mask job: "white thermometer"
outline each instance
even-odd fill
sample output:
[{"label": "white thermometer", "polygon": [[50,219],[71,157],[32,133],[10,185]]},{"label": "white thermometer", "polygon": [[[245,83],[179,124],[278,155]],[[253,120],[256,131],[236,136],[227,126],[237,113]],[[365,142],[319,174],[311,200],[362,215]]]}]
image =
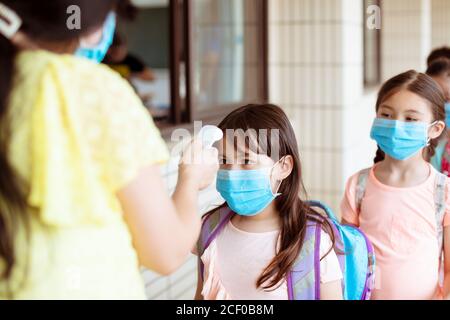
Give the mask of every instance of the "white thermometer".
[{"label": "white thermometer", "polygon": [[215,142],[220,141],[223,137],[223,132],[217,126],[209,125],[205,125],[200,131],[198,135],[198,136],[202,141],[204,149],[205,148],[211,148]]}]

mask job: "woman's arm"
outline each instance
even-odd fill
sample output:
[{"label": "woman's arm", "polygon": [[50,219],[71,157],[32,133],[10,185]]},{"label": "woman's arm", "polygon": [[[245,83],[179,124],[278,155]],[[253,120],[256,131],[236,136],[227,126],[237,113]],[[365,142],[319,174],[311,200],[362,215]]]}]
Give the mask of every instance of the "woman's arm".
[{"label": "woman's arm", "polygon": [[322,257],[320,263],[320,300],[343,300],[342,285],[342,279],[343,277],[341,269],[338,258],[334,249],[333,244],[329,235],[323,230],[321,234],[320,249],[320,256]]},{"label": "woman's arm", "polygon": [[444,299],[449,300],[450,300],[450,226],[446,227],[444,227],[444,289]]},{"label": "woman's arm", "polygon": [[144,67],[142,71],[136,72],[132,72],[132,76],[135,77],[139,78],[140,80],[147,81],[154,81],[156,78],[154,74],[150,68],[146,67]]},{"label": "woman's arm", "polygon": [[171,200],[157,166],[150,166],[141,171],[135,179],[117,194],[123,208],[125,220],[131,232],[135,248],[142,265],[161,274],[170,274],[183,264],[197,240],[200,230],[200,218],[198,212],[198,192],[212,183],[218,169],[217,149],[202,150],[201,142],[197,141],[192,144],[188,153],[203,154],[201,163],[190,163],[187,156],[183,158],[180,167],[177,186]]}]

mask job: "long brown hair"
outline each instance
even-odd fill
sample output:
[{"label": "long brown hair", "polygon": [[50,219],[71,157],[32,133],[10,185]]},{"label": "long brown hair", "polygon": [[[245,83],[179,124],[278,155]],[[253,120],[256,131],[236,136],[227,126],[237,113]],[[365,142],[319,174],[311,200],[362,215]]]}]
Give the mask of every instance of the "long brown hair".
[{"label": "long brown hair", "polygon": [[[334,246],[334,235],[328,221],[322,219],[320,214],[316,212],[299,197],[302,192],[306,197],[306,192],[302,180],[302,171],[298,146],[294,131],[287,116],[280,107],[270,104],[251,104],[242,107],[231,113],[219,124],[219,128],[224,131],[232,129],[246,131],[250,129],[256,131],[267,130],[266,136],[270,136],[270,131],[275,129],[279,130],[279,138],[275,147],[271,138],[264,141],[258,141],[258,144],[265,144],[263,148],[266,155],[277,161],[285,156],[290,155],[293,159],[293,169],[291,174],[282,182],[278,192],[282,194],[275,199],[276,208],[279,213],[281,221],[280,236],[276,255],[257,280],[256,286],[268,290],[276,288],[289,272],[298,256],[303,244],[306,232],[306,225],[308,220],[313,220],[323,224],[324,230],[330,234],[333,244],[329,251],[330,253]],[[279,154],[274,154],[276,148]]]},{"label": "long brown hair", "polygon": [[[19,226],[23,225],[29,233],[29,222],[28,207],[26,199],[26,186],[20,179],[9,161],[7,153],[11,134],[8,121],[9,107],[9,97],[13,86],[15,58],[20,49],[9,39],[0,34],[0,167],[0,260],[2,267],[0,280],[4,279],[9,280],[16,262],[15,237]],[[104,0],[100,1],[84,0],[63,0],[41,1],[19,0],[1,0],[2,3],[17,13],[23,22],[20,31],[34,42],[43,42],[69,46],[82,36],[88,34],[102,25],[108,13],[116,8],[119,15],[131,8],[130,0]],[[66,24],[68,17],[67,9],[73,5],[77,5],[81,11],[81,29],[69,30]]]},{"label": "long brown hair", "polygon": [[[379,92],[376,104],[376,113],[382,104],[393,95],[402,90],[407,90],[420,96],[429,102],[433,116],[433,121],[445,121],[445,99],[442,91],[438,84],[429,76],[423,73],[419,73],[413,70],[411,70],[393,77],[384,84]],[[430,140],[430,144],[426,149],[426,157],[428,161],[435,153],[435,149],[439,141],[440,137]],[[378,147],[374,160],[375,164],[382,161],[386,158],[384,152]]]}]

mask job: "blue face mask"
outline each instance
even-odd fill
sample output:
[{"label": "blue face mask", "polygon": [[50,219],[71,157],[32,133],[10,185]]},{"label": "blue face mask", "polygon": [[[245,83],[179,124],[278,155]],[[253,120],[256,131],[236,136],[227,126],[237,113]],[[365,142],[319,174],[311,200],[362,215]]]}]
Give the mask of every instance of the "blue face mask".
[{"label": "blue face mask", "polygon": [[92,47],[84,46],[80,45],[80,46],[76,52],[75,55],[79,57],[83,57],[98,63],[102,62],[112,44],[116,27],[116,16],[114,12],[112,12],[108,15],[104,24],[102,38],[100,42],[96,46]]},{"label": "blue face mask", "polygon": [[219,170],[217,177],[216,188],[221,195],[226,201],[231,210],[240,215],[245,216],[254,216],[262,212],[279,194],[273,194],[271,184],[270,176],[273,167],[254,170]]},{"label": "blue face mask", "polygon": [[405,160],[413,156],[429,144],[428,132],[428,128],[436,123],[429,125],[422,122],[405,122],[394,120],[376,118],[373,124],[371,132],[371,138],[377,142],[381,150],[391,157],[398,160]]},{"label": "blue face mask", "polygon": [[445,104],[446,120],[446,124],[447,128],[450,128],[450,102],[448,102]]}]

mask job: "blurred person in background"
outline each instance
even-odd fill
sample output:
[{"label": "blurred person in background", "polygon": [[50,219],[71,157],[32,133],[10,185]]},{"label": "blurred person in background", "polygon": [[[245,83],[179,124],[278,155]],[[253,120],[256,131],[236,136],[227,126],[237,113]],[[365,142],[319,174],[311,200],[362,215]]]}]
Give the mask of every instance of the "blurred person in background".
[{"label": "blurred person in background", "polygon": [[433,62],[435,62],[435,61],[443,58],[450,59],[450,47],[446,46],[445,46],[434,49],[427,58],[427,67],[430,67]]},{"label": "blurred person in background", "polygon": [[137,78],[141,80],[148,81],[154,81],[155,77],[151,69],[145,65],[145,63],[138,57],[129,52],[126,39],[120,34],[116,31],[112,44],[103,62],[123,76],[125,78],[129,80],[132,77]]},{"label": "blurred person in background", "polygon": [[426,73],[436,81],[442,89],[446,101],[445,105],[446,121],[447,132],[442,137],[437,145],[435,154],[431,159],[432,165],[439,171],[450,177],[450,149],[449,138],[450,116],[450,48],[443,47],[435,50],[431,53],[428,59],[429,64]]}]

